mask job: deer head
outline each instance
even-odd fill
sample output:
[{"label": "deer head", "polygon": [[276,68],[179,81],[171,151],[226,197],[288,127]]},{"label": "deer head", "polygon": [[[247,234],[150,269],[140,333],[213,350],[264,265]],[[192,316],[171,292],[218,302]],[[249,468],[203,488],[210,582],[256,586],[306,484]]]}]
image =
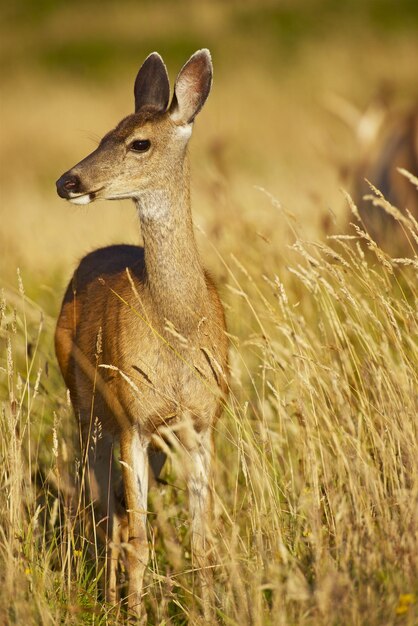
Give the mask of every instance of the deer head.
[{"label": "deer head", "polygon": [[203,49],[193,54],[181,70],[176,80],[173,97],[169,107],[170,86],[166,67],[160,55],[155,52],[149,55],[138,72],[134,86],[135,112],[122,120],[116,127],[105,135],[96,149],[79,163],[62,175],[56,183],[58,195],[76,204],[87,204],[96,199],[102,198],[111,200],[131,198],[140,202],[143,195],[149,192],[155,193],[167,189],[183,168],[188,141],[191,135],[194,120],[209,95],[212,81],[212,65],[209,50]]}]

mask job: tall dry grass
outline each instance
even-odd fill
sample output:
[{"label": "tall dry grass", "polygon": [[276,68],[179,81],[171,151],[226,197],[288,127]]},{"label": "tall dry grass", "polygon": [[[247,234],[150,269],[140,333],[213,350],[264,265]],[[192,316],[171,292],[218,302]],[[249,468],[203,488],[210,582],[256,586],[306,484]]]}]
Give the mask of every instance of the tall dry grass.
[{"label": "tall dry grass", "polygon": [[[215,427],[216,456],[214,484],[215,512],[212,528],[216,555],[214,570],[218,623],[244,625],[416,624],[417,613],[418,571],[418,460],[417,449],[418,381],[416,256],[394,260],[384,254],[361,228],[348,235],[336,236],[326,243],[295,238],[289,249],[271,251],[271,268],[262,274],[235,256],[219,257],[229,278],[223,294],[227,308],[231,338],[231,390],[225,414]],[[119,624],[122,616],[104,605],[98,581],[101,565],[99,549],[71,490],[83,472],[77,445],[77,428],[50,348],[54,321],[26,296],[19,273],[15,289],[4,292],[1,307],[2,379],[0,529],[1,590],[0,594],[1,622],[20,624]],[[175,471],[175,463],[169,463],[164,475],[168,485],[151,489],[149,529],[151,557],[144,587],[149,625],[199,623],[199,594],[195,587],[189,548],[189,523],[184,486]],[[410,221],[407,233],[416,251],[418,242],[417,225]]]}]

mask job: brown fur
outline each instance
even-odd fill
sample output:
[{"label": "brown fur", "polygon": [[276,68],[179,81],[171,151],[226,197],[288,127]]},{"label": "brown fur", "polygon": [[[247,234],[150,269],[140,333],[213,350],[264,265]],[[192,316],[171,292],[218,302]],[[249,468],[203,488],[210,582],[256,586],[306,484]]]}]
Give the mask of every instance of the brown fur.
[{"label": "brown fur", "polygon": [[[71,392],[73,402],[81,416],[90,420],[93,385],[96,374],[97,338],[102,333],[102,351],[97,362],[117,366],[139,387],[139,394],[135,393],[117,371],[99,368],[101,378],[122,409],[130,424],[138,424],[143,432],[154,434],[167,416],[180,415],[186,411],[193,415],[197,423],[208,426],[220,409],[219,394],[215,392],[215,386],[226,392],[226,377],[216,370],[225,366],[227,346],[223,310],[215,288],[209,276],[203,272],[198,278],[204,282],[203,293],[191,295],[189,304],[185,295],[191,289],[192,275],[172,263],[168,271],[177,277],[176,288],[183,289],[180,300],[167,301],[166,292],[162,292],[161,316],[151,290],[159,291],[158,274],[150,285],[143,247],[120,245],[94,251],[82,259],[66,291],[56,330],[56,353],[66,383]],[[93,413],[99,413],[102,427],[117,434],[121,426],[108,407],[99,407],[99,403],[107,404],[101,394],[95,393]],[[78,349],[93,367],[88,373],[79,364]],[[185,341],[177,338],[166,327],[165,318],[173,323]]]}]

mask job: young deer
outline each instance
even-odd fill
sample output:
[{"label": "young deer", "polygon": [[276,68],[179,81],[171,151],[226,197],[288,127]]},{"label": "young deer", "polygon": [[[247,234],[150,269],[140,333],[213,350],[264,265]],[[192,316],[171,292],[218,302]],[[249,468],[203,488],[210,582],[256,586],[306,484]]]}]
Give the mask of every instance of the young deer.
[{"label": "young deer", "polygon": [[[128,576],[128,605],[131,616],[140,617],[143,579],[149,552],[146,527],[148,461],[157,477],[165,459],[164,453],[158,450],[158,443],[167,451],[167,441],[176,441],[184,453],[184,468],[188,487],[194,564],[200,568],[206,620],[210,614],[210,570],[207,566],[208,544],[207,522],[210,514],[210,476],[213,426],[220,414],[227,385],[227,342],[223,309],[213,282],[201,265],[194,235],[191,215],[187,147],[195,118],[207,99],[212,83],[212,63],[208,50],[199,50],[189,59],[178,75],[172,100],[169,107],[169,80],[163,59],[153,52],[140,68],[135,83],[135,113],[125,118],[102,139],[97,149],[57,180],[58,195],[77,204],[86,204],[100,198],[110,199],[133,198],[141,224],[144,246],[116,245],[96,250],[82,259],[66,291],[55,335],[56,354],[76,414],[81,424],[89,491],[98,520],[105,526],[107,552],[106,573],[106,598],[114,604],[117,600],[117,571],[120,548],[125,553]],[[125,506],[118,497],[119,469],[113,461],[114,442],[120,441],[120,458]],[[92,446],[92,433],[98,422],[101,433]]]}]

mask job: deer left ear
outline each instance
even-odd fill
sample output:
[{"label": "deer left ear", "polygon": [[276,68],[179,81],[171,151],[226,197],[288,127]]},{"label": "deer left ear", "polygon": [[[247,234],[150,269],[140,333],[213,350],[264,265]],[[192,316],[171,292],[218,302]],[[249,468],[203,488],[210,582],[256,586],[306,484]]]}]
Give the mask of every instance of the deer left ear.
[{"label": "deer left ear", "polygon": [[170,91],[169,80],[166,67],[162,58],[157,52],[154,52],[146,58],[137,75],[134,88],[135,102],[135,113],[146,107],[150,107],[162,112],[166,110],[169,102]]},{"label": "deer left ear", "polygon": [[210,92],[212,81],[213,70],[210,52],[205,48],[194,53],[181,70],[176,80],[174,92],[173,100],[170,106],[170,117],[178,124],[189,124],[193,122],[195,117],[203,106]]}]

